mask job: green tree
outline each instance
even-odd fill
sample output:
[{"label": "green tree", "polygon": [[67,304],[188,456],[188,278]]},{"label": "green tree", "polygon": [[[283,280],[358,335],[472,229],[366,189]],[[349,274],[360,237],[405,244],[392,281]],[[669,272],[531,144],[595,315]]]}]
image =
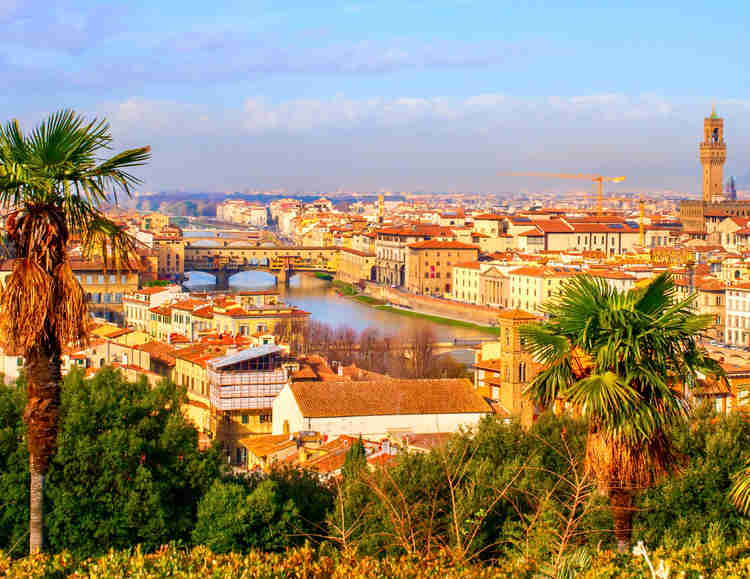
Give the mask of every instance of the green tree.
[{"label": "green tree", "polygon": [[707,541],[709,530],[713,525],[726,541],[735,541],[749,531],[750,520],[733,508],[727,497],[733,483],[733,474],[744,466],[750,452],[750,423],[740,414],[718,415],[707,405],[697,409],[694,417],[690,422],[676,426],[673,430],[673,438],[678,451],[687,458],[679,476],[666,478],[640,496],[637,502],[638,511],[634,521],[634,534],[651,546],[685,547],[691,540]]},{"label": "green tree", "polygon": [[222,481],[216,480],[202,499],[198,507],[197,522],[192,535],[194,543],[206,545],[217,553],[226,553],[232,551],[243,552],[253,548],[269,551],[281,550],[295,543],[295,534],[300,525],[300,515],[292,500],[284,500],[278,488],[277,483],[270,479],[260,481],[251,491],[248,485],[238,481]]},{"label": "green tree", "polygon": [[586,464],[609,499],[618,546],[625,550],[632,534],[633,498],[638,490],[654,486],[665,474],[675,472],[680,460],[667,430],[685,420],[690,408],[680,389],[693,387],[698,371],[719,377],[722,369],[698,344],[698,336],[713,323],[712,316],[695,315],[691,308],[692,298],[682,301],[677,299],[673,281],[668,274],[662,274],[641,290],[626,292],[615,291],[605,281],[585,275],[577,276],[563,287],[561,294],[550,300],[544,308],[550,320],[521,328],[527,349],[545,366],[529,386],[529,393],[536,403],[549,408],[559,399],[567,400],[579,409],[588,420]]},{"label": "green tree", "polygon": [[345,480],[351,480],[356,478],[362,469],[366,467],[367,463],[366,456],[366,452],[361,437],[360,437],[351,444],[345,455],[344,464],[342,468],[342,475]]},{"label": "green tree", "polygon": [[136,382],[128,382],[114,369],[102,369],[91,380],[84,380],[80,372],[68,374],[63,388],[61,413],[62,423],[58,440],[58,449],[48,474],[48,542],[56,552],[65,549],[86,555],[98,553],[110,548],[126,548],[141,542],[148,550],[171,541],[188,541],[195,524],[198,500],[221,473],[221,460],[218,448],[200,453],[196,430],[182,416],[180,406],[184,399],[183,390],[166,381],[155,387],[150,387],[144,378]]},{"label": "green tree", "polygon": [[0,383],[0,498],[0,547],[14,555],[21,555],[26,547],[24,542],[28,529],[28,497],[29,493],[28,474],[28,449],[23,443],[24,430],[23,413],[25,404],[24,381],[19,379],[19,384],[8,386]]},{"label": "green tree", "polygon": [[147,147],[125,151],[108,158],[102,156],[110,147],[112,139],[108,123],[101,121],[86,121],[72,111],[62,111],[54,114],[27,135],[22,132],[16,120],[0,128],[0,203],[7,212],[6,228],[17,258],[12,272],[0,294],[0,341],[5,352],[24,355],[27,381],[26,434],[29,449],[30,497],[29,546],[31,553],[43,548],[43,494],[44,478],[53,455],[57,436],[61,381],[61,353],[64,346],[77,345],[85,341],[88,316],[84,293],[68,263],[68,243],[74,237],[79,237],[88,256],[97,251],[106,264],[112,259],[118,266],[133,248],[132,239],[102,213],[99,207],[109,201],[107,194],[121,192],[128,193],[138,181],[127,169],[144,164],[151,156]]}]

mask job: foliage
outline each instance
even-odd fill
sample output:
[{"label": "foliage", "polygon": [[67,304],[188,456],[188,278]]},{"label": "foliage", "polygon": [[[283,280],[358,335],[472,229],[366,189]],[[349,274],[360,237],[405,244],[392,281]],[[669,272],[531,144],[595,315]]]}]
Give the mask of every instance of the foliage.
[{"label": "foliage", "polygon": [[346,453],[344,464],[342,468],[342,475],[345,480],[352,480],[360,474],[361,470],[367,466],[366,455],[365,449],[361,437],[360,437],[350,446]]},{"label": "foliage", "polygon": [[695,387],[699,372],[719,378],[724,372],[698,342],[699,336],[713,321],[711,316],[695,315],[691,307],[694,298],[678,301],[673,279],[666,273],[657,277],[646,287],[638,291],[618,292],[600,278],[576,276],[564,285],[561,293],[543,306],[550,320],[521,328],[529,352],[544,365],[529,387],[530,396],[538,404],[550,408],[560,400],[566,400],[579,409],[589,422],[586,463],[601,488],[609,497],[615,521],[615,530],[622,548],[630,540],[633,496],[637,490],[654,485],[666,474],[675,472],[680,459],[668,434],[669,429],[680,425],[688,416],[688,403],[681,393],[682,386]]},{"label": "foliage", "polygon": [[[203,546],[185,550],[170,544],[149,555],[138,548],[130,550],[112,550],[96,558],[79,559],[67,552],[54,555],[42,555],[15,560],[0,551],[0,574],[9,579],[45,577],[180,577],[188,579],[219,578],[264,578],[305,577],[311,579],[378,579],[382,577],[460,579],[510,578],[531,579],[545,575],[533,562],[516,559],[504,559],[489,563],[456,561],[449,550],[441,549],[430,555],[372,557],[354,554],[320,553],[307,546],[278,553],[252,550],[246,553],[219,554]],[[737,578],[750,576],[750,540],[744,539],[729,544],[714,540],[695,544],[677,550],[658,548],[648,554],[654,566],[669,569],[669,577],[689,577]],[[576,576],[582,579],[644,579],[652,575],[643,558],[630,553],[620,554],[603,548],[594,552]]]},{"label": "foliage", "polygon": [[128,150],[107,158],[113,140],[107,121],[88,121],[71,110],[62,110],[53,114],[30,132],[24,133],[15,119],[0,128],[0,205],[6,213],[4,225],[17,257],[11,273],[0,291],[0,344],[5,353],[24,356],[27,393],[24,415],[29,456],[29,485],[30,489],[29,544],[30,552],[40,551],[43,545],[43,480],[54,454],[58,429],[61,380],[61,356],[63,348],[79,346],[87,342],[90,321],[83,289],[73,274],[68,257],[68,245],[75,237],[79,240],[84,257],[101,260],[104,270],[136,267],[135,239],[103,213],[102,207],[119,193],[130,195],[132,187],[141,182],[129,171],[150,159],[150,149],[146,147]]},{"label": "foliage", "polygon": [[152,389],[144,379],[128,383],[116,370],[102,369],[92,380],[84,380],[80,373],[74,372],[66,377],[62,395],[62,425],[58,438],[58,450],[48,476],[48,540],[52,549],[94,554],[109,548],[124,548],[141,542],[148,549],[172,540],[187,541],[194,526],[198,499],[219,475],[221,462],[217,449],[203,453],[198,451],[197,432],[181,415],[182,390],[167,381]]},{"label": "foliage", "polygon": [[332,284],[342,295],[349,296],[356,295],[357,291],[353,285],[348,283],[337,280],[333,280]]},{"label": "foliage", "polygon": [[150,281],[144,282],[143,287],[164,287],[168,286],[172,283],[171,282],[167,280],[152,280]]},{"label": "foliage", "polygon": [[26,536],[29,512],[28,450],[23,440],[25,430],[22,419],[25,402],[24,387],[22,378],[17,385],[0,386],[0,545],[12,555],[16,556],[26,551],[24,540]]},{"label": "foliage", "polygon": [[277,551],[292,544],[292,535],[299,525],[299,513],[291,500],[281,501],[275,481],[268,479],[262,481],[249,492],[246,486],[238,482],[229,482],[215,481],[199,504],[197,523],[193,533],[193,541],[198,544],[204,544],[218,553],[226,553],[231,551],[244,552],[251,548],[260,548],[266,551]]},{"label": "foliage", "polygon": [[673,431],[676,448],[686,459],[679,476],[667,478],[646,492],[636,504],[638,509],[634,526],[634,535],[649,545],[683,545],[692,540],[705,541],[710,528],[714,525],[714,531],[728,541],[734,541],[750,532],[750,520],[731,505],[727,498],[727,494],[732,485],[734,473],[743,467],[750,454],[750,423],[741,415],[720,416],[715,414],[709,406],[698,409],[695,418],[688,423],[677,426]]}]

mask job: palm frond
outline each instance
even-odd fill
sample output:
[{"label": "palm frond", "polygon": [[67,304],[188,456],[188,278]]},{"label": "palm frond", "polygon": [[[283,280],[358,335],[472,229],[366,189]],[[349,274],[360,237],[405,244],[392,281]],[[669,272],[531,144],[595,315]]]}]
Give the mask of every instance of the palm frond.
[{"label": "palm frond", "polygon": [[735,506],[745,514],[750,514],[750,462],[748,462],[748,467],[740,471],[734,475],[734,482],[729,495],[730,499]]},{"label": "palm frond", "polygon": [[567,398],[571,403],[580,407],[584,415],[593,416],[597,420],[604,423],[616,422],[618,416],[630,414],[634,406],[640,399],[638,392],[627,383],[623,378],[612,372],[606,372],[584,378],[570,385],[567,390]]},{"label": "palm frond", "polygon": [[68,262],[59,265],[55,273],[55,297],[51,319],[56,335],[64,345],[75,347],[83,346],[87,343],[90,326],[90,320],[84,291],[74,274]]},{"label": "palm frond", "polygon": [[135,240],[126,230],[101,214],[92,216],[81,231],[81,243],[84,254],[87,258],[100,257],[103,262],[105,269],[110,268],[117,269],[133,270],[138,269]]},{"label": "palm frond", "polygon": [[17,261],[0,294],[0,344],[5,352],[15,355],[24,353],[36,345],[44,335],[48,316],[54,296],[53,279],[36,262],[26,259]]}]

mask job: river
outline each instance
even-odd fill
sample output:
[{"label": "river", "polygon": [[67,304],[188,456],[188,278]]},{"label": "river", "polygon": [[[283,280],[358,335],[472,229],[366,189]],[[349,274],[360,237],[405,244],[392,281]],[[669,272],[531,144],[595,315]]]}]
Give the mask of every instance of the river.
[{"label": "river", "polygon": [[[371,327],[378,328],[383,334],[390,335],[409,331],[417,326],[431,326],[438,341],[449,341],[455,338],[488,338],[492,335],[473,328],[462,328],[404,316],[392,312],[379,310],[355,300],[338,295],[330,283],[310,275],[303,274],[292,277],[288,288],[280,287],[282,299],[310,313],[312,319],[327,323],[333,327],[347,326],[359,332]],[[254,271],[246,271],[234,275],[230,280],[230,287],[238,290],[249,289],[267,289],[275,286],[275,278],[266,272]],[[185,272],[189,280],[184,284],[187,288],[196,290],[213,289],[213,276],[202,272]],[[458,350],[453,353],[454,357],[464,363],[473,362],[473,350]]]}]

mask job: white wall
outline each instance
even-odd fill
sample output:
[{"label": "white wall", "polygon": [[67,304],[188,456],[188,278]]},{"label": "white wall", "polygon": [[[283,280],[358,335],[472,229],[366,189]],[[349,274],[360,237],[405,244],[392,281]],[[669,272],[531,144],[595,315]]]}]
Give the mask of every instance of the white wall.
[{"label": "white wall", "polygon": [[289,432],[296,432],[302,430],[310,430],[333,436],[345,435],[375,437],[387,436],[389,430],[409,430],[418,433],[454,432],[461,426],[469,427],[477,424],[486,413],[479,413],[365,416],[322,418],[304,418],[288,384],[282,390],[273,402],[273,410],[272,428],[273,434],[284,434],[284,421],[289,423]]},{"label": "white wall", "polygon": [[272,433],[275,435],[284,434],[284,422],[288,420],[289,428],[289,433],[297,432],[301,430],[306,430],[304,423],[302,414],[292,393],[290,386],[286,384],[276,397],[272,404]]}]

